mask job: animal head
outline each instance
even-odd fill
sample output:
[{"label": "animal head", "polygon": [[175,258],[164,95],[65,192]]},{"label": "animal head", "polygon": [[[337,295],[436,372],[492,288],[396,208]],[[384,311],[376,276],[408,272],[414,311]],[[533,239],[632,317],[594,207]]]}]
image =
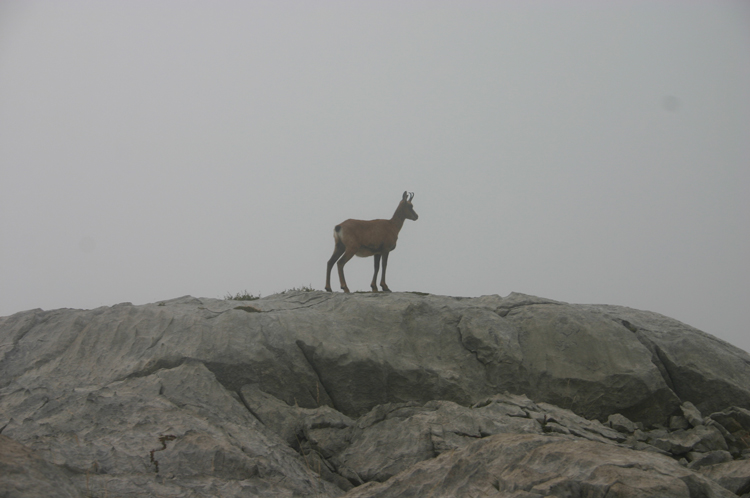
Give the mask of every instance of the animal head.
[{"label": "animal head", "polygon": [[416,221],[418,218],[418,214],[414,210],[412,202],[411,202],[414,196],[414,192],[408,193],[410,192],[405,191],[402,196],[402,200],[399,206],[399,209],[403,210],[404,218]]}]

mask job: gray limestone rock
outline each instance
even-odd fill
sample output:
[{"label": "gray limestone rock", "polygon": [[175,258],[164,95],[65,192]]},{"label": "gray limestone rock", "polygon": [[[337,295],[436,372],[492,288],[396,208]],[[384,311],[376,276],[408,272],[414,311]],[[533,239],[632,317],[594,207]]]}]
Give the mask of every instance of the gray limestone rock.
[{"label": "gray limestone rock", "polygon": [[733,406],[722,411],[713,413],[708,418],[707,424],[720,430],[724,436],[729,446],[729,450],[736,456],[746,454],[750,449],[750,410],[741,407]]},{"label": "gray limestone rock", "polygon": [[608,417],[607,421],[607,425],[613,429],[623,433],[632,434],[637,430],[637,426],[631,421],[622,415],[620,414],[613,414]]},{"label": "gray limestone rock", "polygon": [[696,427],[704,423],[703,417],[698,409],[689,401],[685,401],[680,407],[684,417],[689,423],[692,427]]},{"label": "gray limestone rock", "polygon": [[676,320],[652,312],[636,310],[619,306],[593,305],[586,308],[605,315],[619,322],[634,334],[639,341],[652,352],[652,361],[659,369],[665,382],[681,401],[690,401],[702,413],[712,413],[733,405],[747,407],[750,402],[750,391],[747,377],[750,367],[747,353],[719,339]]},{"label": "gray limestone rock", "polygon": [[678,430],[667,434],[649,441],[653,445],[676,456],[684,455],[691,451],[702,452],[708,452],[720,450],[727,451],[728,447],[724,438],[719,430],[714,427],[700,426],[687,430]]},{"label": "gray limestone rock", "polygon": [[[311,476],[300,455],[264,426],[228,391],[221,385],[203,363],[190,360],[177,367],[158,370],[149,375],[111,382],[105,386],[86,385],[76,388],[61,390],[42,389],[14,391],[2,399],[3,413],[11,416],[2,434],[24,444],[52,464],[66,469],[73,475],[69,480],[79,488],[98,495],[193,496],[217,496],[213,490],[222,489],[230,496],[252,489],[260,496],[274,496],[280,492],[303,494],[325,493],[334,497],[338,489]],[[278,484],[270,485],[271,480],[279,480]]]},{"label": "gray limestone rock", "polygon": [[[519,330],[519,338],[529,385],[525,393],[533,398],[570,409],[586,417],[604,420],[612,413],[620,413],[629,418],[650,424],[659,421],[653,416],[657,413],[670,414],[679,404],[679,399],[668,386],[662,374],[652,360],[651,354],[632,332],[615,319],[600,312],[594,306],[590,308],[562,303],[528,303],[528,297],[511,294],[503,304],[510,307],[503,317]],[[640,401],[624,403],[625,398]]]},{"label": "gray limestone rock", "polygon": [[69,472],[63,467],[49,462],[29,448],[5,436],[0,434],[0,496],[7,498],[41,497],[56,498],[77,498],[84,495],[70,481],[73,473]]},{"label": "gray limestone rock", "polygon": [[750,460],[745,459],[743,460],[736,460],[703,467],[699,469],[700,473],[705,476],[716,482],[733,493],[743,496],[750,493]]},{"label": "gray limestone rock", "polygon": [[685,430],[690,428],[691,426],[687,419],[681,415],[675,415],[669,418],[669,429],[673,431],[676,430]]},{"label": "gray limestone rock", "polygon": [[559,435],[549,436],[533,434],[501,434],[478,440],[464,448],[418,464],[381,484],[372,484],[349,491],[348,498],[384,498],[406,496],[454,497],[459,496],[505,496],[512,497],[555,496],[617,498],[633,497],[658,498],[684,497],[729,498],[735,495],[712,481],[683,467],[668,457]]},{"label": "gray limestone rock", "polygon": [[[261,312],[248,313],[235,301],[186,297],[142,307],[126,304],[92,310],[29,311],[0,319],[6,347],[0,351],[0,388],[12,381],[22,387],[32,377],[45,374],[48,388],[84,384],[99,385],[179,365],[189,358],[202,362],[225,388],[234,392],[249,383],[289,404],[311,409],[326,404],[351,417],[358,417],[378,404],[444,399],[468,406],[486,397],[507,391],[567,408],[583,416],[603,420],[615,412],[642,423],[666,422],[684,400],[721,409],[741,401],[740,406],[750,406],[750,358],[747,354],[690,327],[657,314],[610,306],[566,304],[519,294],[466,299],[405,293],[344,295],[315,292],[294,292],[252,301]],[[669,346],[693,348],[692,343],[701,343],[700,361],[686,360],[673,370]]]},{"label": "gray limestone rock", "polygon": [[728,451],[722,450],[714,450],[716,451],[704,452],[690,452],[686,455],[689,461],[688,468],[693,469],[732,461],[732,456]]},{"label": "gray limestone rock", "polygon": [[[433,469],[455,469],[454,492],[477,490],[520,496],[568,493],[572,496],[594,496],[607,483],[613,496],[647,495],[662,485],[666,496],[722,496],[708,480],[673,460],[694,453],[693,463],[713,458],[740,457],[750,441],[750,356],[689,326],[656,314],[612,306],[567,304],[520,294],[459,298],[408,293],[342,294],[291,292],[253,301],[252,308],[240,302],[186,297],[140,306],[127,303],[90,310],[34,310],[0,318],[0,486],[39,494],[69,496],[333,496],[409,488],[414,495]],[[497,468],[504,480],[462,476],[463,465],[495,470],[495,454],[501,446],[509,451]],[[571,461],[591,474],[570,474],[568,454],[584,452],[600,455],[609,451],[610,468],[579,455]],[[539,473],[546,460],[551,478],[534,479],[511,470],[509,457]],[[696,423],[682,431],[644,430],[654,424],[666,424],[676,416]],[[472,450],[482,448],[489,460],[474,460]],[[525,461],[521,447],[536,455]]]}]

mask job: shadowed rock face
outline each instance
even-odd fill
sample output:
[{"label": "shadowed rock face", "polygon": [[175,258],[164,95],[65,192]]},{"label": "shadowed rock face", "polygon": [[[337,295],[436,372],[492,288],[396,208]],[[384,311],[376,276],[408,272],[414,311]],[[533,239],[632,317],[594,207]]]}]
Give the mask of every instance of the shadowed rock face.
[{"label": "shadowed rock face", "polygon": [[[750,441],[745,413],[750,407],[750,355],[685,324],[654,313],[607,305],[573,305],[520,294],[461,298],[404,293],[347,295],[297,291],[248,303],[187,297],[141,306],[126,304],[92,310],[34,310],[0,318],[0,428],[26,466],[52,466],[54,477],[84,495],[105,490],[113,496],[173,494],[179,496],[305,495],[336,496],[346,491],[362,496],[397,496],[419,467],[419,476],[462,467],[448,456],[480,442],[489,453],[518,444],[510,435],[533,435],[537,449],[584,440],[611,453],[624,444],[636,457],[645,451],[675,467],[673,481],[661,483],[682,496],[723,496],[724,489],[705,477],[722,474],[720,469],[693,471],[683,466],[733,465],[733,486],[742,489],[742,472],[735,469]],[[531,496],[555,495],[555,489],[595,489],[581,479],[563,487],[535,488],[510,472],[508,485]],[[509,495],[503,484],[476,481],[473,485]],[[636,496],[637,487],[616,493],[611,496]],[[364,482],[386,482],[376,489]],[[648,431],[656,423],[666,428]]]}]

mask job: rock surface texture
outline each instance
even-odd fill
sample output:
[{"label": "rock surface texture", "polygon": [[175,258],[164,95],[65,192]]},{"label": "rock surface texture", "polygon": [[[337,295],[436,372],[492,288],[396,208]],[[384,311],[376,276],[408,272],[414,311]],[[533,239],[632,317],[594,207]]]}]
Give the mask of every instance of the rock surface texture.
[{"label": "rock surface texture", "polygon": [[185,297],[139,307],[128,303],[91,310],[34,310],[0,318],[0,496],[141,497],[340,496],[363,497],[432,496],[701,497],[750,496],[750,357],[746,352],[680,322],[655,313],[605,305],[573,305],[521,294],[459,298],[408,293],[343,295],[318,292],[290,292],[248,302]]}]

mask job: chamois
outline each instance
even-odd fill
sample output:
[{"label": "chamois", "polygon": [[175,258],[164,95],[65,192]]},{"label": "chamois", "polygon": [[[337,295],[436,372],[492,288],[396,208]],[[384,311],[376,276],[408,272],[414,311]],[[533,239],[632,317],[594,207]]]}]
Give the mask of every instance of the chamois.
[{"label": "chamois", "polygon": [[380,219],[365,221],[361,220],[349,219],[338,225],[334,229],[335,249],[327,264],[326,291],[332,292],[330,281],[332,266],[337,262],[340,284],[344,292],[349,293],[344,274],[344,265],[354,256],[365,257],[374,256],[374,273],[371,286],[373,292],[378,292],[376,281],[382,256],[383,270],[380,284],[384,292],[391,292],[385,281],[388,255],[396,246],[398,235],[406,218],[417,221],[418,217],[411,202],[415,194],[405,191],[395,212],[390,220]]}]

